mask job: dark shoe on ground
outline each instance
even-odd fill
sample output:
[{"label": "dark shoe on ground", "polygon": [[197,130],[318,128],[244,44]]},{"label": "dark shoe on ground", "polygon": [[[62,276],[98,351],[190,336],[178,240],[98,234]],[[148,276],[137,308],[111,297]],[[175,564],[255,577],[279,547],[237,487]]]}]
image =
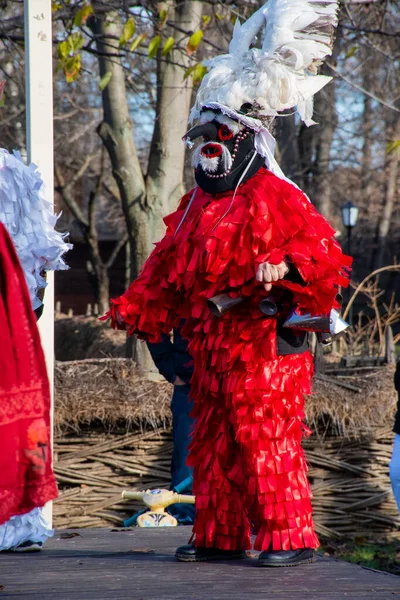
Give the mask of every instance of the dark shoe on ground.
[{"label": "dark shoe on ground", "polygon": [[315,562],[316,558],[314,549],[302,548],[303,549],[284,551],[283,550],[277,551],[265,551],[260,553],[258,560],[259,566],[266,567],[290,567]]},{"label": "dark shoe on ground", "polygon": [[176,551],[175,556],[178,561],[189,562],[199,562],[221,560],[233,560],[246,558],[246,555],[244,551],[234,551],[222,550],[213,547],[207,548],[199,548],[194,546],[194,542],[189,544],[178,547]]},{"label": "dark shoe on ground", "polygon": [[38,552],[42,550],[42,542],[37,542],[30,540],[29,540],[13,548],[14,553],[15,552],[23,553],[32,552]]}]

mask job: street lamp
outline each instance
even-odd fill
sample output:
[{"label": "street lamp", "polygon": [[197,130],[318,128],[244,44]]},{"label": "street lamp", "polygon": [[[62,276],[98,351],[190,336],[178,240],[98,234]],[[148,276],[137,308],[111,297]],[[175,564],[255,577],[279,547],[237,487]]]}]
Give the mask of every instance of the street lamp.
[{"label": "street lamp", "polygon": [[[346,204],[341,207],[341,212],[343,225],[347,230],[347,251],[349,256],[353,255],[352,254],[351,242],[352,240],[352,229],[356,226],[357,222],[359,209],[350,200]],[[352,305],[349,311],[348,318],[349,324],[352,325]],[[349,289],[349,301],[351,293]]]},{"label": "street lamp", "polygon": [[342,220],[343,224],[347,229],[348,237],[348,254],[351,255],[351,234],[353,227],[355,227],[357,223],[359,209],[350,200],[345,205],[341,207]]}]

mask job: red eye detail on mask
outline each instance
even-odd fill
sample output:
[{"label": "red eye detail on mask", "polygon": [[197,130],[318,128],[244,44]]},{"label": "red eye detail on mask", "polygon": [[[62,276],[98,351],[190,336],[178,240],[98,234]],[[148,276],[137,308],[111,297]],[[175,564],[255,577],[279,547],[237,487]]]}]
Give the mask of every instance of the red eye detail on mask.
[{"label": "red eye detail on mask", "polygon": [[225,125],[223,123],[218,130],[218,136],[219,140],[224,141],[226,141],[232,139],[233,135],[232,131]]}]

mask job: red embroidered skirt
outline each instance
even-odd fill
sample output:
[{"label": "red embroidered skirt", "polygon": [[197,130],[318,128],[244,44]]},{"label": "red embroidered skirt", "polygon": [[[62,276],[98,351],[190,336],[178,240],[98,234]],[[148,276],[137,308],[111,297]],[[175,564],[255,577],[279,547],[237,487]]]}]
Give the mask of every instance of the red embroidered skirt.
[{"label": "red embroidered skirt", "polygon": [[22,269],[11,240],[4,226],[0,223],[0,332],[1,337],[0,352],[0,524],[6,521],[12,516],[26,513],[36,507],[41,506],[57,496],[57,488],[51,465],[50,441],[50,395],[45,363],[36,322]]}]

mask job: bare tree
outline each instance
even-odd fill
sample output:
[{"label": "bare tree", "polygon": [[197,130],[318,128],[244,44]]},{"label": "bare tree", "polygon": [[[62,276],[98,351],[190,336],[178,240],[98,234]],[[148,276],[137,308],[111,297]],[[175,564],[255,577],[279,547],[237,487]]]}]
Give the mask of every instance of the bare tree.
[{"label": "bare tree", "polygon": [[89,261],[87,267],[89,279],[91,280],[94,290],[95,301],[98,305],[101,315],[109,309],[109,272],[118,254],[128,240],[128,234],[123,235],[115,244],[110,256],[104,261],[100,251],[100,243],[96,215],[99,197],[103,190],[105,172],[104,151],[101,158],[95,184],[90,191],[87,210],[86,214],[75,197],[74,190],[77,183],[85,176],[92,162],[96,160],[96,154],[89,155],[72,177],[67,180],[63,174],[60,164],[56,161],[55,166],[56,184],[55,191],[59,193],[62,199],[74,217],[81,231],[89,251]]}]

